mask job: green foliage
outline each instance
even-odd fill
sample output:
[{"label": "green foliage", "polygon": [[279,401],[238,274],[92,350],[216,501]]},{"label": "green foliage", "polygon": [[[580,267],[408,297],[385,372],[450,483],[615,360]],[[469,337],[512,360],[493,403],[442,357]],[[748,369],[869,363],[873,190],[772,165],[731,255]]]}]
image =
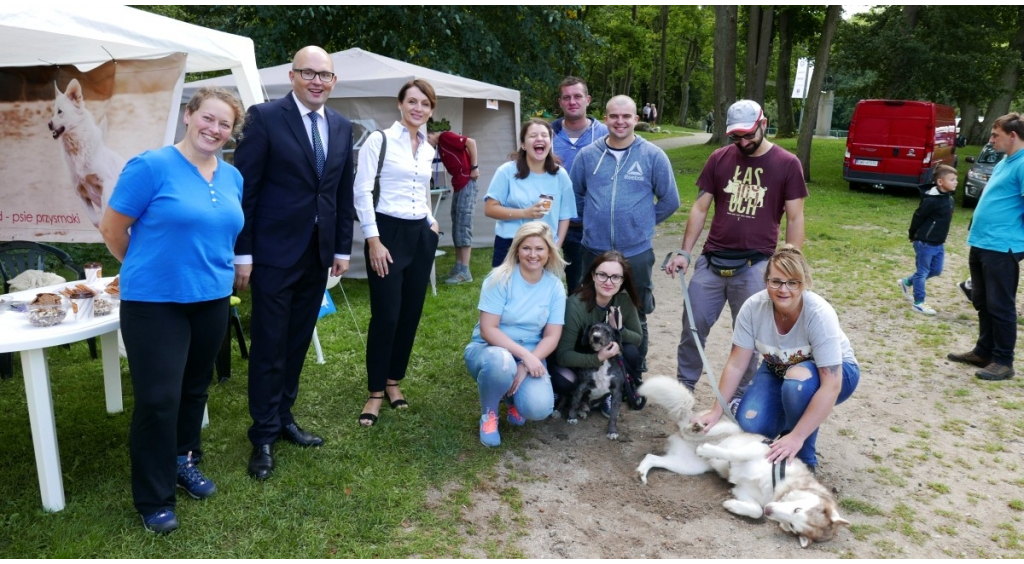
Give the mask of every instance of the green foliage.
[{"label": "green foliage", "polygon": [[416,6],[394,5],[322,5],[316,6],[220,5],[214,6],[181,6],[187,21],[222,31],[248,36],[254,40],[259,67],[289,62],[295,51],[306,45],[319,45],[331,52],[357,47],[382,55],[436,70],[520,90],[524,109],[546,106],[555,100],[555,88],[563,77],[564,69],[572,68],[591,43],[589,30],[579,19],[576,7],[504,5],[471,6],[461,5]]}]

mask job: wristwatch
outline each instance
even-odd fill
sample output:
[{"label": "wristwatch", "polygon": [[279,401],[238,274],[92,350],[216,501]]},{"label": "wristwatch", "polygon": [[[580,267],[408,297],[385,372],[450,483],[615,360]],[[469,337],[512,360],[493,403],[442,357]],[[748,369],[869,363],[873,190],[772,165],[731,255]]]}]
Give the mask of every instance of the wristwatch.
[{"label": "wristwatch", "polygon": [[472,165],[470,168],[470,170],[474,170],[479,168],[479,166],[477,165]]}]

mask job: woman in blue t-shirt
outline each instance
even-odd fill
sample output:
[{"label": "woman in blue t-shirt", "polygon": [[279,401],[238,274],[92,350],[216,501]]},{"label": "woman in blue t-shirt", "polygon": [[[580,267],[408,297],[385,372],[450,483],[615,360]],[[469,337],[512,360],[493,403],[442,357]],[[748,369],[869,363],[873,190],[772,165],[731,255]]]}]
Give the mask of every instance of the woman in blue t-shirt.
[{"label": "woman in blue t-shirt", "polygon": [[576,217],[576,204],[571,180],[565,168],[559,166],[557,158],[552,151],[553,137],[551,126],[546,121],[535,118],[524,123],[520,132],[520,146],[515,160],[504,164],[497,169],[485,196],[485,215],[495,220],[495,241],[492,259],[492,267],[498,267],[505,258],[517,229],[528,221],[540,220],[551,227],[557,247],[561,247],[568,229],[569,220]]},{"label": "woman in blue t-shirt", "polygon": [[215,360],[227,329],[229,303],[234,277],[234,243],[244,224],[241,206],[243,180],[238,170],[217,157],[228,140],[240,133],[245,115],[242,105],[230,92],[217,88],[200,88],[184,110],[185,137],[177,144],[137,155],[124,166],[99,227],[109,251],[123,264],[120,273],[121,298],[120,323],[132,380],[135,405],[129,439],[133,499],[147,531],[165,533],[177,529],[175,487],[180,486],[191,496],[200,500],[214,494],[217,487],[195,467],[201,452],[200,432]]},{"label": "woman in blue t-shirt", "polygon": [[480,424],[480,440],[486,446],[494,447],[500,444],[497,416],[499,403],[504,399],[508,402],[508,422],[519,427],[529,420],[543,420],[553,411],[553,393],[545,359],[554,352],[561,334],[565,310],[565,291],[560,277],[566,265],[555,245],[551,228],[543,222],[534,221],[525,224],[518,229],[503,262],[484,280],[479,300],[480,320],[474,329],[471,342],[466,346],[464,357],[469,373],[478,384],[482,413]]}]

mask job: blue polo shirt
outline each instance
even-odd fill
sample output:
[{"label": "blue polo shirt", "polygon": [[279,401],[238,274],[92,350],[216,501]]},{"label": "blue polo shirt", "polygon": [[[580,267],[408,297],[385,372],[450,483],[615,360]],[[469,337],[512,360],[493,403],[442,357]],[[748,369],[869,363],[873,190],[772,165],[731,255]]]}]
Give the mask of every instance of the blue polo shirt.
[{"label": "blue polo shirt", "polygon": [[967,241],[970,246],[1000,252],[1024,252],[1024,150],[1020,150],[1010,155],[996,165],[976,207]]},{"label": "blue polo shirt", "polygon": [[136,220],[130,229],[131,238],[120,273],[121,299],[151,302],[191,303],[223,298],[231,294],[234,275],[234,245],[244,221],[241,205],[243,181],[239,170],[219,159],[212,181],[207,181],[192,164],[172,145],[135,156],[124,167],[109,203],[112,209]]}]

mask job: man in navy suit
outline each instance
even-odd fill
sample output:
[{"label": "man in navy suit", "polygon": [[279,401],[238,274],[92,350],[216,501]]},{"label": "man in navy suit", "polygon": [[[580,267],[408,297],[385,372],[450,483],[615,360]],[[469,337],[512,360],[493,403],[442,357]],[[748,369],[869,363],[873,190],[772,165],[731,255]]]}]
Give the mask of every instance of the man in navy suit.
[{"label": "man in navy suit", "polygon": [[322,445],[324,439],[297,426],[292,411],[298,392],[299,375],[313,334],[329,271],[338,277],[349,269],[354,216],[353,195],[354,167],[351,121],[325,105],[337,80],[331,55],[319,47],[307,46],[296,53],[289,76],[294,90],[283,98],[251,107],[233,162],[244,177],[243,209],[246,221],[236,243],[236,289],[243,290],[251,284],[252,298],[248,396],[252,425],[247,433],[253,446],[248,468],[251,477],[264,480],[274,471],[274,443],[279,437],[303,447]]}]

